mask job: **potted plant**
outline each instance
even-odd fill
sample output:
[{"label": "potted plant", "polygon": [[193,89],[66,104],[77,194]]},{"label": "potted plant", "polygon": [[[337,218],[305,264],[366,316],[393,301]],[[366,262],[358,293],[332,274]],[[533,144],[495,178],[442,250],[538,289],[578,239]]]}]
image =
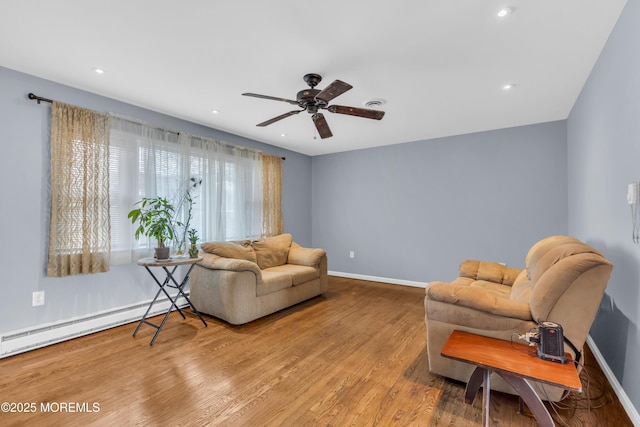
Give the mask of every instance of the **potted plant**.
[{"label": "potted plant", "polygon": [[198,249],[196,245],[198,238],[197,231],[193,228],[191,228],[188,232],[189,239],[191,243],[189,251],[189,256],[192,258],[197,258],[198,256]]},{"label": "potted plant", "polygon": [[159,196],[154,198],[143,198],[133,206],[139,206],[128,213],[128,215],[134,225],[138,221],[138,226],[135,231],[135,238],[138,239],[142,235],[153,238],[157,241],[157,247],[155,250],[155,257],[159,260],[164,260],[169,258],[170,247],[165,246],[165,242],[172,240],[174,235],[173,222],[174,207],[164,198]]}]

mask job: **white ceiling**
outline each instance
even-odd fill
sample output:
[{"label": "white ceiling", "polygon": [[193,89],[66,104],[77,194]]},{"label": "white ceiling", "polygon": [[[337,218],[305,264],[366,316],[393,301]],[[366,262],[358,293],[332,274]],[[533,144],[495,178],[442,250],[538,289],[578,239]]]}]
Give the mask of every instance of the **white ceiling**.
[{"label": "white ceiling", "polygon": [[[0,17],[0,65],[74,87],[308,155],[316,155],[557,120],[566,119],[627,0],[329,0],[320,1],[280,0],[211,1],[207,0],[64,0],[3,1]],[[387,99],[385,117],[380,121],[323,112],[335,136],[321,141],[308,113],[295,115],[263,128],[256,124],[296,108],[286,103],[241,96],[244,91],[291,99],[306,86],[301,77],[309,72],[323,75],[319,90],[338,78],[355,87],[330,103],[360,107],[373,98]],[[495,15],[505,5],[514,12],[501,20]],[[516,84],[510,92],[501,89],[506,82]],[[100,76],[91,69],[100,67],[106,72]]]}]

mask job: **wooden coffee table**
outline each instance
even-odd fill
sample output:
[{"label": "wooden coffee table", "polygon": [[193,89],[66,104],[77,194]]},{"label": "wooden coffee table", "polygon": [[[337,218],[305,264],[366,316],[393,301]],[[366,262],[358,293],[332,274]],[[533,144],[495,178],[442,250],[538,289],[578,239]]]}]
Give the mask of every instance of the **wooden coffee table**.
[{"label": "wooden coffee table", "polygon": [[554,423],[548,411],[529,383],[530,380],[575,391],[582,392],[582,386],[576,368],[571,361],[564,364],[545,360],[538,358],[533,348],[527,345],[473,334],[461,331],[454,331],[441,350],[442,356],[477,366],[469,379],[465,392],[465,399],[467,403],[472,403],[480,388],[483,387],[483,422],[485,426],[489,425],[490,374],[495,373],[504,379],[519,395],[529,408],[541,427],[553,427]]}]

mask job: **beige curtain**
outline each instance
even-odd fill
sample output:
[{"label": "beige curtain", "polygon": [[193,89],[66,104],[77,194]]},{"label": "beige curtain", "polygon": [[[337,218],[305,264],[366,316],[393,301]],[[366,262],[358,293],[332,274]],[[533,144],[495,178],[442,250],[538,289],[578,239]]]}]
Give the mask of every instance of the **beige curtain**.
[{"label": "beige curtain", "polygon": [[109,120],[107,115],[65,104],[54,102],[52,106],[51,157],[51,208],[48,263],[48,275],[58,277],[70,275],[109,271],[110,241],[109,191]]},{"label": "beige curtain", "polygon": [[263,170],[263,235],[268,237],[278,235],[283,232],[282,203],[282,159],[277,156],[262,154]]}]

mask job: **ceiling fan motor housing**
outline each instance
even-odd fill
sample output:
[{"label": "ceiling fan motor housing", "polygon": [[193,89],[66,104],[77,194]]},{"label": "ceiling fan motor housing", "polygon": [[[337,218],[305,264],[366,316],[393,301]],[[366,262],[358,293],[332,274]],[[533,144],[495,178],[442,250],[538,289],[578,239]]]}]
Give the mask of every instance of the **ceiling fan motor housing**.
[{"label": "ceiling fan motor housing", "polygon": [[327,105],[321,100],[315,98],[318,93],[321,91],[317,89],[305,89],[297,92],[297,100],[300,106],[306,110],[311,113],[316,113],[317,109]]}]

